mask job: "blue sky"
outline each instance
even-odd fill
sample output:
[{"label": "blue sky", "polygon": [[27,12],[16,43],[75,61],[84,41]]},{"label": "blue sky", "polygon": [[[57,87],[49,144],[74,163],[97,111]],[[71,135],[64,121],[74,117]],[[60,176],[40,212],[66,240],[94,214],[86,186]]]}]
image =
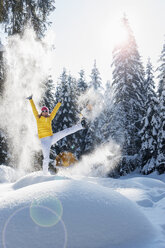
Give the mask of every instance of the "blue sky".
[{"label": "blue sky", "polygon": [[56,0],[56,9],[52,17],[53,25],[51,27],[55,33],[55,55],[54,68],[57,79],[65,66],[69,72],[77,78],[79,69],[84,69],[88,80],[93,66],[94,59],[96,59],[101,76],[104,82],[111,78],[112,71],[111,67],[112,59],[112,52],[116,39],[120,39],[120,28],[119,30],[120,20],[125,12],[133,30],[142,59],[145,65],[148,57],[150,56],[153,63],[154,67],[158,66],[157,61],[161,52],[165,38],[165,30],[164,26],[165,20],[165,0],[85,0]]}]

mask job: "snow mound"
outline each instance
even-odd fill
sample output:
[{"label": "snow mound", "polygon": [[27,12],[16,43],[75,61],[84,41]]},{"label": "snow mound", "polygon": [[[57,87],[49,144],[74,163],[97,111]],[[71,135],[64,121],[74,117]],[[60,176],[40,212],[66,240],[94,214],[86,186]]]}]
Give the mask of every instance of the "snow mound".
[{"label": "snow mound", "polygon": [[122,178],[121,176],[121,179],[105,178],[99,178],[99,181],[98,178],[92,178],[91,181],[95,182],[96,184],[98,180],[98,183],[106,187],[115,188],[125,188],[150,189],[154,188],[157,189],[161,189],[165,190],[165,183],[157,179],[150,178],[144,177],[125,178],[124,177]]},{"label": "snow mound", "polygon": [[[16,248],[20,247],[27,248],[63,247],[72,248],[118,248],[135,247],[142,248],[146,246],[154,236],[154,229],[149,221],[139,209],[138,206],[119,193],[99,185],[81,180],[64,180],[56,175],[56,180],[49,180],[52,176],[42,183],[38,183],[38,177],[32,176],[31,181],[37,183],[24,188],[27,184],[25,178],[14,184],[13,188],[18,188],[12,194],[12,197],[0,199],[0,226],[2,241],[1,247]],[[22,188],[18,189],[19,182]]]},{"label": "snow mound", "polygon": [[150,188],[151,190],[152,186],[154,188],[164,188],[165,190],[165,183],[157,179],[150,178],[144,177],[137,177],[129,179],[129,183],[132,184],[130,183],[134,183],[144,189],[145,188]]},{"label": "snow mound", "polygon": [[55,180],[62,180],[66,179],[65,177],[55,176],[52,175],[52,176],[43,175],[43,172],[41,171],[39,172],[34,172],[30,174],[23,177],[16,182],[13,186],[14,189],[18,189],[31,185],[45,182]]}]

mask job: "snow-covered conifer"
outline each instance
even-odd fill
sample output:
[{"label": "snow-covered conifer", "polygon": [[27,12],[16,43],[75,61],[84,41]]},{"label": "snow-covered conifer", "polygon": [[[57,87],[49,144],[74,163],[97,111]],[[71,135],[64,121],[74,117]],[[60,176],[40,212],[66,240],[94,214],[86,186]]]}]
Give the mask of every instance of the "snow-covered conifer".
[{"label": "snow-covered conifer", "polygon": [[24,30],[26,24],[31,20],[31,24],[33,28],[38,36],[38,37],[42,37],[44,35],[44,31],[47,29],[47,25],[50,24],[48,18],[50,14],[55,8],[54,4],[55,0],[48,0],[50,1],[45,0],[37,1],[28,1],[24,0],[18,1],[5,0],[0,2],[0,24],[2,24],[2,22],[6,33],[10,35],[16,34],[18,33],[22,34]]},{"label": "snow-covered conifer", "polygon": [[78,80],[77,86],[78,92],[79,96],[80,95],[86,92],[86,91],[88,87],[85,77],[85,73],[84,70],[80,70],[79,74],[80,76]]},{"label": "snow-covered conifer", "polygon": [[157,165],[156,167],[160,174],[165,172],[165,77],[164,75],[163,82],[163,89],[160,96],[159,105],[159,115],[160,123],[158,135],[158,150]]},{"label": "snow-covered conifer", "polygon": [[[103,139],[102,130],[103,125],[104,121],[104,113],[102,110],[90,123],[90,130],[88,134],[87,132],[87,136],[88,142],[86,143],[90,144],[91,142],[91,150],[97,145],[101,143]],[[96,65],[96,59],[94,62],[94,66],[93,68],[90,76],[92,80],[90,81],[89,86],[92,90],[91,100],[93,97],[94,99],[94,101],[99,107],[103,105],[103,100],[104,102],[103,95],[104,90],[103,92],[102,80],[100,76],[100,73]],[[89,150],[89,145],[88,148]]]},{"label": "snow-covered conifer", "polygon": [[49,76],[47,80],[46,80],[44,85],[45,89],[44,95],[43,98],[42,105],[44,105],[48,107],[50,112],[53,110],[55,103],[55,86],[51,76]]},{"label": "snow-covered conifer", "polygon": [[[6,152],[8,152],[7,145],[7,138],[5,134],[4,130],[1,129],[0,132],[0,164],[7,164],[7,163],[9,159],[8,155],[10,155]],[[4,85],[5,77],[5,73],[3,57],[4,48],[0,40],[0,99],[3,95]]]},{"label": "snow-covered conifer", "polygon": [[[60,131],[66,128],[68,128],[74,125],[79,121],[78,114],[77,95],[76,97],[77,89],[77,83],[75,79],[70,75],[68,77],[66,70],[65,68],[60,78],[60,82],[58,85],[56,92],[56,98],[58,98],[62,100],[62,105],[57,113],[56,117],[55,118],[55,132]],[[79,144],[79,132],[75,133],[75,134],[68,136],[64,138],[56,144],[56,151],[57,153],[65,151],[69,151],[75,153],[77,156],[76,152],[78,148]]]},{"label": "snow-covered conifer", "polygon": [[160,99],[162,92],[164,88],[164,82],[163,78],[165,77],[165,45],[164,43],[159,60],[160,65],[157,69],[158,73],[159,73],[158,77],[159,81],[158,88],[158,95]]},{"label": "snow-covered conifer", "polygon": [[[128,19],[124,16],[122,20],[124,29],[127,35],[127,39],[122,43],[116,46],[113,52],[113,61],[112,65],[114,69],[113,70],[113,76],[114,98],[114,112],[115,116],[113,117],[116,123],[116,133],[120,136],[121,140],[120,142],[123,148],[123,156],[132,156],[139,153],[140,147],[140,138],[138,134],[140,127],[140,122],[144,114],[144,106],[143,108],[144,100],[144,71],[141,60],[138,50],[135,38],[129,24]],[[137,165],[132,166],[135,168]],[[119,130],[121,131],[119,135]]]},{"label": "snow-covered conifer", "polygon": [[157,70],[159,73],[158,77],[159,81],[158,88],[159,106],[159,124],[158,141],[158,152],[157,163],[156,167],[160,174],[165,172],[165,43],[161,52],[161,53],[159,61],[160,64]]},{"label": "snow-covered conifer", "polygon": [[96,65],[96,59],[94,62],[94,66],[91,73],[90,78],[91,76],[91,80],[89,84],[89,87],[91,87],[95,90],[103,90],[102,84],[102,80],[100,76],[100,73]]},{"label": "snow-covered conifer", "polygon": [[149,58],[146,73],[145,87],[146,97],[145,106],[144,104],[145,110],[145,115],[142,121],[142,128],[140,132],[139,133],[141,137],[141,143],[142,163],[142,171],[144,174],[148,174],[155,170],[157,154],[157,138],[159,126],[158,105],[158,99],[155,90],[155,86],[153,72],[152,65]]},{"label": "snow-covered conifer", "polygon": [[159,61],[160,65],[157,70],[159,73],[158,77],[159,79],[158,91],[159,101],[159,117],[160,125],[158,135],[158,149],[157,166],[156,166],[160,174],[161,173],[165,172],[165,45],[164,43],[163,47]]},{"label": "snow-covered conifer", "polygon": [[105,86],[104,99],[104,107],[103,111],[104,115],[103,122],[101,128],[102,134],[102,138],[103,142],[107,142],[110,138],[112,135],[113,126],[112,121],[113,103],[113,97],[112,99],[113,94],[112,90],[112,86],[108,80]]},{"label": "snow-covered conifer", "polygon": [[4,47],[1,42],[0,40],[0,95],[1,97],[3,93],[4,83],[4,73],[5,75],[4,71],[5,73],[4,64],[3,57]]}]

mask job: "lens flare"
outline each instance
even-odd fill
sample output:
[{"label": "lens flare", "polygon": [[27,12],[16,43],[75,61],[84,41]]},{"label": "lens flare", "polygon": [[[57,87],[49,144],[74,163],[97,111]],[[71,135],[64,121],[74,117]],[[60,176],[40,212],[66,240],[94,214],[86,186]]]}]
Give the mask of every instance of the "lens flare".
[{"label": "lens flare", "polygon": [[[21,235],[19,234],[21,233],[17,232],[17,223],[14,218],[16,215],[21,214],[22,214],[23,211],[27,209],[28,210],[29,210],[29,206],[25,206],[18,209],[11,214],[6,221],[4,225],[4,227],[2,233],[2,247],[4,248],[8,248],[12,247],[13,245],[12,241],[10,241],[11,242],[11,247],[10,245],[9,240],[11,239],[7,239],[7,230],[11,221],[15,222],[14,223],[15,229],[14,228],[13,233],[16,228],[17,235]],[[67,230],[64,222],[61,217],[59,220],[59,221],[64,231],[64,237],[60,238],[62,241],[63,245],[59,247],[67,248],[67,241],[68,239]],[[51,209],[48,208],[40,205],[38,208],[43,209],[45,209],[47,213],[49,211],[51,214],[56,216],[56,212]],[[31,239],[31,246],[33,246],[32,241],[33,243],[33,239]],[[57,244],[57,238],[55,237]],[[36,230],[38,230],[37,232],[38,234],[39,229]],[[18,218],[20,219],[20,215]],[[20,239],[17,240],[21,240],[21,237]],[[20,221],[17,222],[20,223]],[[54,226],[53,228],[55,228]],[[30,219],[30,216],[29,217]],[[11,224],[12,226],[12,223]],[[42,226],[41,227],[42,229]]]},{"label": "lens flare", "polygon": [[50,227],[56,225],[60,220],[62,216],[63,212],[63,208],[61,202],[55,197],[48,197],[50,198],[38,199],[33,201],[30,207],[30,215],[33,221],[38,225],[44,227]]}]

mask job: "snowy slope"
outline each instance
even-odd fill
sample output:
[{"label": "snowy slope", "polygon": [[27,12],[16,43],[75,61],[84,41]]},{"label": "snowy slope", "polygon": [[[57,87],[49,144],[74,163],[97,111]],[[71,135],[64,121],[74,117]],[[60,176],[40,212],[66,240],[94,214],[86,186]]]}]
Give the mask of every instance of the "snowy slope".
[{"label": "snowy slope", "polygon": [[[126,248],[130,247],[137,248],[165,248],[165,219],[161,217],[165,215],[165,183],[159,180],[145,177],[138,177],[122,179],[76,177],[68,178],[60,176],[43,176],[41,172],[36,172],[23,177],[13,183],[4,183],[0,185],[0,228],[1,242],[0,247],[7,248],[24,248],[28,247],[43,248],[47,247],[52,248],[56,247],[81,248],[95,247],[102,248]],[[3,181],[8,181],[5,177]]]}]

